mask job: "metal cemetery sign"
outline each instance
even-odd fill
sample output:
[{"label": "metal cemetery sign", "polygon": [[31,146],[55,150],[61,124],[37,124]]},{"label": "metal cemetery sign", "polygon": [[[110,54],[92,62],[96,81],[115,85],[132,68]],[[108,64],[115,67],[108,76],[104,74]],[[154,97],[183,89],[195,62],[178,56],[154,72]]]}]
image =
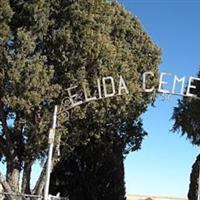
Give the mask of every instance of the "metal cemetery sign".
[{"label": "metal cemetery sign", "polygon": [[[100,99],[113,97],[120,95],[128,95],[130,90],[129,90],[127,82],[123,76],[119,76],[117,79],[111,76],[99,78],[96,81],[96,89],[94,97],[90,93],[89,88],[86,84],[82,83],[81,86],[81,90],[79,85],[73,85],[66,89],[67,93],[67,97],[64,98],[61,107],[64,107],[65,110],[69,110],[74,107],[88,102]],[[159,83],[157,88],[155,87],[148,87],[148,81],[154,77],[154,73],[150,71],[143,73],[142,78],[141,92],[145,92],[149,93],[154,92],[165,94],[177,95],[195,98],[200,99],[196,94],[197,90],[196,86],[198,81],[200,84],[200,78],[193,77],[191,76],[187,78],[185,76],[181,77],[164,72],[160,73]],[[167,89],[167,85],[171,87],[170,89]],[[167,81],[169,78],[171,82]]]}]

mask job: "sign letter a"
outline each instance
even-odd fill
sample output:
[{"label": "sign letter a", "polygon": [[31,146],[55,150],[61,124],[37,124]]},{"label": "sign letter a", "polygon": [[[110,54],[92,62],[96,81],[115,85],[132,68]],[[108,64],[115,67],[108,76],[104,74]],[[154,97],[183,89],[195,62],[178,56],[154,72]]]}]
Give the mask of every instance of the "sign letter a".
[{"label": "sign letter a", "polygon": [[120,76],[119,84],[119,88],[118,93],[120,95],[122,95],[122,90],[124,90],[126,94],[129,94],[129,92],[125,82],[122,76]]}]

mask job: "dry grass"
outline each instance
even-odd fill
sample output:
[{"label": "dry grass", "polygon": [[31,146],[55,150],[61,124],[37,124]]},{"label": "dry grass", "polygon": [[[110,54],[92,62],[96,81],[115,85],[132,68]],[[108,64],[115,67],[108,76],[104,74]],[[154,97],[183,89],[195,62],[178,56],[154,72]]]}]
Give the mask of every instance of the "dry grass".
[{"label": "dry grass", "polygon": [[127,200],[188,200],[185,198],[180,198],[166,197],[151,196],[134,195],[127,195]]}]

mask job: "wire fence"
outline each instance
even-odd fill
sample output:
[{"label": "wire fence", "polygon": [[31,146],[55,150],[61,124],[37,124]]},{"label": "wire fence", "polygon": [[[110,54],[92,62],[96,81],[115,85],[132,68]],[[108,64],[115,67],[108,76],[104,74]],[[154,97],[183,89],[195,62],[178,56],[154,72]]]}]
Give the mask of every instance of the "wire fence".
[{"label": "wire fence", "polygon": [[[12,193],[0,192],[0,200],[44,200],[44,197],[42,196],[36,195],[26,194],[16,193]],[[48,200],[69,200],[69,198],[67,197],[59,197],[51,195],[49,195]]]},{"label": "wire fence", "polygon": [[43,197],[42,196],[34,195],[27,194],[15,193],[9,193],[4,192],[0,193],[0,200],[43,200]]},{"label": "wire fence", "polygon": [[49,200],[69,200],[69,198],[67,197],[59,197],[51,195],[49,195]]}]

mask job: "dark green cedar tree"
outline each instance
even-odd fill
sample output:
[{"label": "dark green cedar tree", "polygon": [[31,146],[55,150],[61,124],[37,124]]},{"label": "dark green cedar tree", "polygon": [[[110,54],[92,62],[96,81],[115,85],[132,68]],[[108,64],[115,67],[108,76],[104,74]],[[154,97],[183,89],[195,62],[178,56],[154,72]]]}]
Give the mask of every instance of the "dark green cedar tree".
[{"label": "dark green cedar tree", "polygon": [[[34,162],[39,159],[45,164],[47,149],[48,130],[53,109],[53,105],[60,104],[62,98],[67,95],[65,89],[74,84],[88,84],[92,95],[94,95],[96,88],[96,79],[107,76],[113,76],[116,81],[120,74],[126,79],[130,94],[91,102],[78,106],[70,111],[70,119],[66,120],[61,116],[58,123],[62,123],[62,128],[58,128],[56,134],[61,136],[61,146],[63,158],[73,155],[73,151],[82,146],[84,147],[90,144],[104,144],[104,138],[107,138],[104,147],[105,151],[114,153],[114,146],[118,153],[116,157],[121,164],[124,155],[131,151],[139,150],[142,140],[146,133],[142,128],[141,114],[146,111],[148,105],[155,101],[155,93],[141,93],[141,87],[142,81],[141,76],[144,71],[153,71],[156,77],[150,81],[150,85],[156,85],[158,81],[158,66],[160,62],[160,49],[153,43],[151,39],[144,31],[137,18],[128,13],[124,8],[114,1],[102,0],[22,0],[0,0],[0,46],[1,50],[0,61],[0,91],[0,149],[1,161],[6,164],[6,178],[0,172],[0,181],[5,192],[19,192],[35,194],[41,194],[44,187],[45,165],[34,189],[30,188],[31,169]],[[22,173],[22,180],[20,185],[20,173]]]},{"label": "dark green cedar tree", "polygon": [[[200,146],[200,120],[199,122],[200,114],[200,100],[194,98],[184,97],[184,98],[178,101],[178,105],[174,108],[174,111],[172,119],[174,120],[174,123],[173,130],[179,132],[183,135],[194,145]],[[190,183],[188,195],[188,199],[191,200],[197,200],[198,188],[199,167],[200,161],[200,155],[198,155],[194,164],[193,165],[191,174],[190,179]],[[196,87],[196,89],[193,89],[192,93],[200,97],[200,86],[199,81],[193,81],[193,83]],[[197,76],[198,77],[200,77],[200,71]]]}]

